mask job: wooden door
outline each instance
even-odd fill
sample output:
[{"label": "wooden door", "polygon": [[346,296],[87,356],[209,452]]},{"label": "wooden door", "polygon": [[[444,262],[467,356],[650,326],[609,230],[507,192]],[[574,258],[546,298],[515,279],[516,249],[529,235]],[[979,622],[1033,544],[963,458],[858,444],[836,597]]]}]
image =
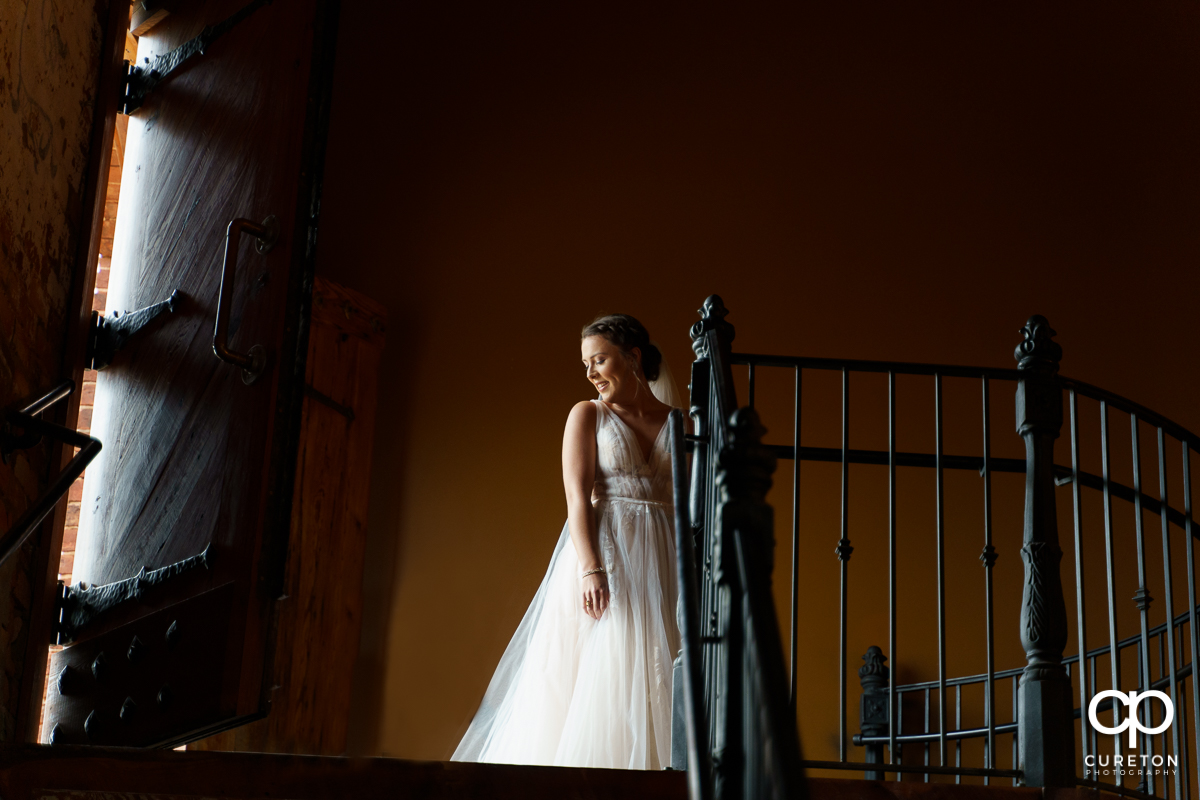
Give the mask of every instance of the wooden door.
[{"label": "wooden door", "polygon": [[314,285],[304,404],[285,589],[277,619],[270,716],[189,745],[189,749],[342,755],[346,750],[354,666],[357,659],[362,615],[362,577],[379,367],[385,335],[386,311],[376,301],[317,276]]},{"label": "wooden door", "polygon": [[[181,292],[184,300],[156,329],[128,345],[98,378],[93,432],[105,445],[86,480],[82,514],[91,534],[77,552],[75,575],[98,589],[68,592],[63,602],[68,647],[53,656],[44,731],[56,743],[150,746],[185,741],[259,715],[265,709],[273,602],[281,593],[301,411],[324,132],[336,13],[333,0],[259,0],[197,0],[182,3],[139,40],[139,63],[173,51],[228,19],[237,21],[153,89],[130,119],[108,307],[135,310]],[[272,216],[278,233],[273,248],[262,253],[251,235],[234,242],[237,270],[223,290],[229,294],[228,347],[242,353],[265,352],[265,366],[254,382],[214,355],[214,331],[228,223],[237,218],[260,222]]]}]

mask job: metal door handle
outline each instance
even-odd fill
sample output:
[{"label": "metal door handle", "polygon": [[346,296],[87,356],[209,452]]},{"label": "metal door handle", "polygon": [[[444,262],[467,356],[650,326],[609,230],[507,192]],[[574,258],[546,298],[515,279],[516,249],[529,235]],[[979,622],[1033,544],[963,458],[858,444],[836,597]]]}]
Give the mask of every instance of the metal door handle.
[{"label": "metal door handle", "polygon": [[270,216],[260,224],[244,218],[233,219],[227,227],[225,248],[213,341],[213,349],[216,356],[223,361],[242,368],[242,381],[249,385],[259,377],[267,365],[267,354],[262,345],[254,344],[247,353],[241,353],[230,349],[227,345],[227,332],[239,240],[243,231],[257,239],[256,248],[259,253],[265,254],[273,247],[279,235],[275,216]]}]

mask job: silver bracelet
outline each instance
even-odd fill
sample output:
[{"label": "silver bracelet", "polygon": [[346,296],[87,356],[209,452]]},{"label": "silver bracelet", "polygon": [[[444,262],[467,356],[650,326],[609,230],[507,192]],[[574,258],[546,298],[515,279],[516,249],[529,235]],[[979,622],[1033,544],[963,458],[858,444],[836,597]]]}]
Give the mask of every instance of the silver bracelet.
[{"label": "silver bracelet", "polygon": [[606,574],[606,570],[601,567],[583,573],[581,577],[585,578],[591,575],[596,574]]}]

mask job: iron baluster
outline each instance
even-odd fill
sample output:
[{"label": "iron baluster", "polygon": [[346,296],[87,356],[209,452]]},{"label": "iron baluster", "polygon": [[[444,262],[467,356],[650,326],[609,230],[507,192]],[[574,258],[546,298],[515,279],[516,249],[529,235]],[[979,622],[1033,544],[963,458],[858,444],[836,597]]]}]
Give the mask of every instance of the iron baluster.
[{"label": "iron baluster", "polygon": [[[1139,648],[1135,651],[1137,656],[1138,687],[1142,687],[1149,683],[1147,664],[1143,657],[1143,650]],[[1137,791],[1148,792],[1148,776],[1143,772],[1137,786]],[[1148,735],[1139,732],[1139,754],[1144,753],[1147,748]],[[1140,706],[1136,709],[1129,709],[1130,716],[1137,716],[1140,723],[1145,726],[1146,722]]]},{"label": "iron baluster", "polygon": [[[962,684],[955,686],[955,731],[962,731],[961,715],[962,711]],[[959,736],[955,738],[955,768],[961,768],[962,740]],[[961,775],[956,773],[955,780],[955,784],[961,784]]]},{"label": "iron baluster", "polygon": [[[1111,671],[1112,688],[1117,690],[1121,686],[1120,675],[1120,655],[1117,634],[1115,577],[1116,573],[1115,549],[1113,539],[1112,509],[1110,483],[1111,472],[1110,463],[1110,444],[1107,403],[1101,400],[1100,407],[1102,471],[1103,475],[1103,497],[1105,532],[1108,617],[1110,646],[1109,655]],[[1114,758],[1123,754],[1120,734],[1113,734]],[[1113,706],[1113,728],[1120,724],[1119,709]],[[1124,785],[1120,775],[1115,775],[1116,785]]]},{"label": "iron baluster", "polygon": [[[1078,651],[1082,660],[1087,651],[1086,642],[1086,632],[1084,572],[1082,537],[1082,511],[1081,488],[1078,480],[1079,468],[1079,445],[1076,391],[1072,390],[1068,392],[1070,417],[1070,438],[1072,465],[1072,496],[1074,528],[1075,571]],[[1086,711],[1090,695],[1088,691],[1087,673],[1082,667],[1078,670],[1080,707],[1085,712],[1081,714],[1081,741],[1082,755],[1085,764],[1090,751],[1088,738],[1089,726]]]},{"label": "iron baluster", "polygon": [[[1088,656],[1088,668],[1089,684],[1094,690],[1096,686],[1097,660],[1097,656]],[[1089,751],[1094,755],[1098,754],[1098,749],[1097,745],[1098,739],[1096,729],[1089,724],[1088,729],[1090,733],[1090,744]],[[1081,705],[1081,711],[1087,708]]]},{"label": "iron baluster", "polygon": [[[1160,632],[1153,635],[1157,644],[1158,654],[1158,670],[1159,674],[1153,684],[1160,685],[1164,676],[1164,666],[1163,662],[1164,654],[1163,650],[1164,632]],[[1165,734],[1159,734],[1159,746],[1163,754],[1166,755],[1166,739]],[[1163,786],[1164,795],[1170,796],[1170,784]]]},{"label": "iron baluster", "polygon": [[[889,652],[892,658],[896,659],[897,635],[897,607],[896,596],[897,586],[896,563],[896,471],[895,372],[888,372],[888,439],[889,443],[888,474],[888,514],[889,616]],[[892,718],[899,713],[894,681],[888,681],[889,697],[888,733],[889,739],[889,758],[892,764],[899,763],[896,741],[897,728]],[[900,781],[900,773],[896,773],[896,780]]]},{"label": "iron baluster", "polygon": [[[1163,555],[1165,610],[1167,624],[1165,633],[1167,650],[1166,657],[1170,682],[1170,694],[1174,719],[1170,728],[1171,734],[1172,753],[1179,759],[1181,751],[1178,727],[1173,723],[1178,721],[1179,716],[1178,711],[1175,628],[1174,619],[1172,571],[1168,517],[1166,513],[1161,513],[1161,520]],[[1160,483],[1160,498],[1163,508],[1167,508],[1168,496],[1164,431],[1158,427],[1158,464]],[[1176,798],[1182,798],[1183,788],[1180,771],[1176,768],[1174,778],[1175,794]],[[1163,660],[1161,652],[1162,636],[1160,636],[1160,671]],[[1165,733],[1162,748],[1166,752]]]},{"label": "iron baluster", "polygon": [[[930,731],[930,691],[928,687],[924,691],[924,707],[923,730],[927,735]],[[930,766],[930,744],[927,736],[925,741],[923,757],[924,761],[924,766]],[[924,772],[924,781],[929,782],[930,772]]]},{"label": "iron baluster", "polygon": [[[801,458],[793,458],[793,494],[791,580],[790,636],[789,683],[789,700],[792,716],[796,717],[798,670],[798,601],[800,485]],[[796,367],[794,371],[794,420],[793,453],[799,453],[801,446],[801,400],[802,378],[801,367]]]},{"label": "iron baluster", "polygon": [[[1137,557],[1138,587],[1133,598],[1138,609],[1141,628],[1139,659],[1139,688],[1145,692],[1150,681],[1149,623],[1148,614],[1153,599],[1148,590],[1146,578],[1146,564],[1140,459],[1140,443],[1138,419],[1137,414],[1130,414],[1133,470],[1135,526]],[[1139,732],[1140,752],[1152,758],[1154,749],[1152,736]],[[1143,781],[1149,794],[1154,794],[1154,776],[1143,771]],[[1137,710],[1139,717],[1144,713],[1150,717],[1150,727],[1153,727],[1153,705],[1146,709],[1146,704],[1141,704]]]},{"label": "iron baluster", "polygon": [[1190,476],[1190,446],[1187,440],[1181,442],[1183,469],[1182,473],[1184,501],[1186,554],[1189,611],[1188,616],[1191,662],[1192,667],[1193,736],[1197,759],[1195,763],[1200,776],[1200,694],[1197,681],[1196,670],[1200,664],[1200,644],[1197,640],[1197,623],[1195,573],[1195,562],[1193,544],[1192,511]]},{"label": "iron baluster", "polygon": [[835,550],[840,562],[840,607],[839,672],[839,761],[846,761],[847,682],[846,677],[848,578],[848,562],[853,551],[848,536],[848,484],[849,464],[847,457],[849,446],[849,377],[847,369],[842,369],[842,458],[841,481],[841,537]]},{"label": "iron baluster", "polygon": [[988,768],[995,768],[994,758],[995,748],[995,725],[994,710],[995,698],[994,675],[994,603],[993,566],[998,557],[992,542],[992,512],[990,432],[990,395],[988,379],[985,375],[982,380],[983,431],[983,461],[982,472],[984,496],[984,531],[985,543],[980,559],[985,569],[985,621],[986,655],[985,718],[988,734],[985,750],[985,763]]},{"label": "iron baluster", "polygon": [[[1020,729],[1019,724],[1020,720],[1019,709],[1019,675],[1012,675],[1012,714],[1014,722],[1018,724],[1018,726],[1013,733],[1011,752],[1011,759],[1014,769],[1019,763],[1019,749]],[[1013,785],[1017,786],[1019,782],[1018,777],[1013,777]]]},{"label": "iron baluster", "polygon": [[1187,689],[1186,676],[1181,676],[1179,687],[1180,696],[1176,711],[1176,715],[1181,731],[1180,735],[1181,745],[1178,765],[1181,775],[1183,790],[1181,797],[1190,800],[1191,792],[1190,766],[1188,757],[1189,747],[1189,730],[1186,713],[1182,713],[1178,710],[1187,705]]},{"label": "iron baluster", "polygon": [[942,381],[940,373],[934,375],[935,398],[935,448],[936,500],[936,566],[938,649],[938,700],[939,766],[947,766],[946,716],[946,674],[944,547],[945,522],[944,513],[944,473],[942,462],[944,443],[942,396]]}]

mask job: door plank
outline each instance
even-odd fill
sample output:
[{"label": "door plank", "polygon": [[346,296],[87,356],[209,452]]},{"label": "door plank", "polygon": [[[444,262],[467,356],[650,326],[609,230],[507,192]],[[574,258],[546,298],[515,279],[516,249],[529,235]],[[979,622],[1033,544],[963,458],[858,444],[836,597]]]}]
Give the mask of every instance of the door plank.
[{"label": "door plank", "polygon": [[286,581],[286,600],[279,605],[271,710],[266,718],[189,745],[189,749],[337,755],[345,752],[353,666],[358,652],[362,613],[362,576],[379,366],[385,335],[385,310],[372,300],[318,277],[315,284],[306,381],[314,391],[305,399]]}]

